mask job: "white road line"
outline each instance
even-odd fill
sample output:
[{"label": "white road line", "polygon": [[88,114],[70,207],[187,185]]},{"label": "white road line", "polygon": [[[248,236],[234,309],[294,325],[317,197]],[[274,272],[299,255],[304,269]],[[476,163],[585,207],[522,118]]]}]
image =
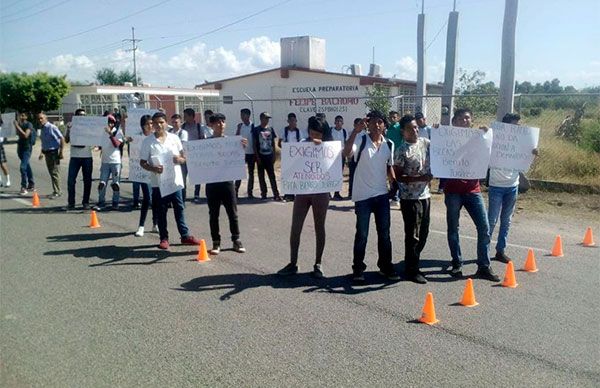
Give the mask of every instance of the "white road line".
[{"label": "white road line", "polygon": [[[549,250],[547,249],[537,247],[520,245],[519,244],[507,243],[507,246],[511,246],[525,249],[529,249],[530,248],[535,250],[536,251],[546,252]],[[430,229],[429,233],[435,233],[445,235],[447,235],[447,232],[443,231],[436,230]],[[477,237],[461,235],[459,235],[461,239],[462,238],[473,240],[477,240]],[[492,240],[490,244],[495,243],[498,241]]]},{"label": "white road line", "polygon": [[31,206],[31,202],[21,198],[17,198],[13,197],[13,195],[2,193],[1,195],[0,193],[0,197],[8,198],[13,200],[19,203],[24,205]]}]

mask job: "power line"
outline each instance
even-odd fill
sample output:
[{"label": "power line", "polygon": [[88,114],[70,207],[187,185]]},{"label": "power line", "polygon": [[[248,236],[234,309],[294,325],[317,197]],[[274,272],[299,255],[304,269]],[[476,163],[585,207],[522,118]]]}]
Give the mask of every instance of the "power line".
[{"label": "power line", "polygon": [[[2,23],[6,24],[21,20],[27,19],[31,18],[31,17],[55,8],[72,0],[64,0],[52,6],[45,8],[33,13],[29,13],[25,16],[14,19],[6,20],[2,21]],[[32,8],[30,7],[11,15],[19,14],[26,10]],[[36,3],[34,6],[35,6],[41,3]]]},{"label": "power line", "polygon": [[5,10],[19,3],[23,3],[22,2],[21,0],[18,0],[5,6],[2,8]]},{"label": "power line", "polygon": [[435,41],[441,32],[446,26],[448,22],[448,20],[445,21],[445,22],[430,42],[426,47],[425,50],[428,50],[429,48]]}]

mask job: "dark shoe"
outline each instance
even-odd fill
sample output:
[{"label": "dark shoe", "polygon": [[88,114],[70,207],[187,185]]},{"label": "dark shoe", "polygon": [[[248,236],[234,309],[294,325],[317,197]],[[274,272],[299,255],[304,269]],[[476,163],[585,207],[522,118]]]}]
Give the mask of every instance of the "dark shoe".
[{"label": "dark shoe", "polygon": [[111,210],[118,211],[119,209],[119,204],[117,203],[113,203],[111,207]]},{"label": "dark shoe", "polygon": [[181,244],[186,245],[199,245],[200,241],[194,237],[190,235],[190,236],[181,237]]},{"label": "dark shoe", "polygon": [[106,182],[102,181],[100,183],[99,181],[98,188],[99,191],[104,189],[106,186]]},{"label": "dark shoe", "polygon": [[400,276],[392,269],[384,271],[380,269],[379,274],[388,280],[393,281],[395,281],[400,280]]},{"label": "dark shoe", "polygon": [[511,261],[512,261],[512,259],[505,255],[504,252],[496,252],[496,255],[492,259],[506,264]]},{"label": "dark shoe", "polygon": [[324,277],[324,273],[323,273],[321,264],[315,264],[313,268],[312,276],[316,278],[322,278]]},{"label": "dark shoe", "polygon": [[221,249],[220,246],[220,242],[213,242],[213,244],[212,249],[207,252],[212,255],[217,255],[219,254]]},{"label": "dark shoe", "polygon": [[200,202],[200,197],[194,197],[193,202],[197,204],[201,203]]},{"label": "dark shoe", "polygon": [[141,207],[139,203],[136,203],[132,205],[132,210],[137,210],[141,209]]},{"label": "dark shoe", "polygon": [[277,196],[274,196],[274,201],[276,201],[281,202],[282,200],[282,199],[279,195],[275,195]]},{"label": "dark shoe", "polygon": [[115,183],[117,182],[111,184],[111,187],[113,191],[118,192],[120,191],[120,187],[119,183]]},{"label": "dark shoe", "polygon": [[27,191],[33,192],[36,191],[35,187],[34,185],[30,185],[26,187]]},{"label": "dark shoe", "polygon": [[343,200],[343,198],[340,194],[339,192],[336,192],[333,197],[333,199],[338,200]]},{"label": "dark shoe", "polygon": [[244,253],[247,251],[240,240],[236,240],[238,241],[234,241],[233,246],[234,251],[238,253]]},{"label": "dark shoe", "polygon": [[462,266],[453,266],[450,270],[449,272],[452,277],[457,278],[462,278],[463,276],[462,270]]},{"label": "dark shoe", "polygon": [[75,205],[68,205],[65,207],[65,211],[67,212],[74,211],[76,210]]},{"label": "dark shoe", "polygon": [[247,195],[248,200],[249,199],[255,199],[254,195],[250,193]]},{"label": "dark shoe", "polygon": [[426,284],[427,282],[426,278],[424,277],[422,273],[418,272],[414,273],[407,273],[406,276],[406,280],[412,281],[412,282],[420,284]]},{"label": "dark shoe", "polygon": [[102,208],[105,206],[103,205],[94,205],[93,207],[92,205],[92,210],[97,211],[102,211]]},{"label": "dark shoe", "polygon": [[166,240],[161,240],[159,245],[158,246],[159,250],[160,249],[166,250],[169,249],[169,241],[165,239]]},{"label": "dark shoe", "polygon": [[264,195],[261,195],[261,200],[264,200],[262,201],[267,200],[267,196],[266,195],[262,196]]},{"label": "dark shoe", "polygon": [[491,267],[480,267],[477,271],[475,275],[478,278],[488,280],[495,282],[499,282],[500,278],[494,273]]},{"label": "dark shoe", "polygon": [[364,273],[361,270],[360,272],[356,271],[354,272],[353,272],[351,276],[351,280],[356,283],[365,281]]},{"label": "dark shoe", "polygon": [[90,205],[86,203],[86,204],[81,205],[83,206],[83,210],[90,210],[91,206]]},{"label": "dark shoe", "polygon": [[286,276],[290,275],[294,275],[298,273],[298,267],[297,265],[293,263],[290,263],[276,273],[279,275]]}]

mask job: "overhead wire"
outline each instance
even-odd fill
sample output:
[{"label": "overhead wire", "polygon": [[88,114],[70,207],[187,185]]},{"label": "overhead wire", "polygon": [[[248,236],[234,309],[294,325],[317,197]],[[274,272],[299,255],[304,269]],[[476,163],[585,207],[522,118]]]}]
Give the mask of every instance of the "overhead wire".
[{"label": "overhead wire", "polygon": [[[4,24],[13,23],[13,22],[31,18],[31,17],[45,12],[60,6],[68,2],[73,1],[71,0],[64,0],[54,5],[40,10],[33,13],[27,13],[25,16],[13,19],[7,20],[2,20],[3,25]],[[22,10],[12,15],[20,14],[26,10]],[[39,4],[41,3],[37,3],[35,5]],[[25,9],[29,9],[31,8],[27,8]]]}]

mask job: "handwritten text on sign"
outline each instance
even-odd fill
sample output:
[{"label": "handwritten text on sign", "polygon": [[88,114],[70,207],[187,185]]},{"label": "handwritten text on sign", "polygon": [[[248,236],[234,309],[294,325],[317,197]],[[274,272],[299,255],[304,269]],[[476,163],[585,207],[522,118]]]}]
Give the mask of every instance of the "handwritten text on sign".
[{"label": "handwritten text on sign", "polygon": [[161,174],[159,174],[159,187],[162,198],[184,188],[182,171],[180,166],[173,163],[173,154],[170,152],[160,153],[158,156],[152,156],[152,166],[163,165],[163,170]]},{"label": "handwritten text on sign", "polygon": [[342,186],[341,142],[337,141],[331,141],[316,145],[312,142],[290,143],[283,143],[281,153],[282,157],[281,164],[281,184],[283,193],[288,194],[307,194],[326,193],[334,191],[340,191]]},{"label": "handwritten text on sign", "polygon": [[189,180],[191,184],[197,184],[223,182],[229,181],[246,179],[245,154],[241,136],[235,136],[231,137],[223,137],[201,140],[190,141],[186,143],[186,156]]},{"label": "handwritten text on sign", "polygon": [[107,125],[107,118],[100,116],[73,116],[70,133],[71,144],[74,145],[85,146],[83,145],[92,146],[103,145],[105,136],[107,136],[104,129]]},{"label": "handwritten text on sign", "polygon": [[143,136],[132,136],[132,141],[128,144],[130,145],[129,152],[129,180],[133,182],[146,183],[150,183],[151,179],[151,172],[144,169],[140,166],[140,154],[143,141],[147,137]]},{"label": "handwritten text on sign", "polygon": [[492,127],[494,130],[494,137],[492,147],[490,163],[490,168],[499,168],[522,171],[527,171],[530,167],[534,157],[532,153],[533,149],[537,148],[539,137],[539,128],[531,127],[526,127],[498,122],[493,122]]},{"label": "handwritten text on sign", "polygon": [[430,145],[431,165],[432,174],[436,177],[443,178],[468,179],[480,179],[486,176],[490,155],[493,137],[493,131],[490,129],[486,132],[480,129],[445,126],[441,126],[431,131],[431,141]]}]

